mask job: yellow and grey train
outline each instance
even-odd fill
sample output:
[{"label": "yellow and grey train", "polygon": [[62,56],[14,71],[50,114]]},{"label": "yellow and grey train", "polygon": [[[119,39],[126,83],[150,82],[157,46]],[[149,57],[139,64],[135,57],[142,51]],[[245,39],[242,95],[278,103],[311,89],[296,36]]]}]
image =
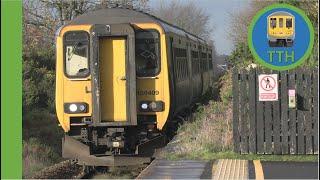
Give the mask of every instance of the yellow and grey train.
[{"label": "yellow and grey train", "polygon": [[146,13],[130,9],[120,8],[110,8],[95,11],[79,16],[58,30],[56,34],[56,111],[59,122],[65,133],[62,142],[62,155],[66,158],[76,159],[79,164],[90,166],[113,166],[132,165],[150,161],[150,150],[165,142],[164,135],[174,121],[185,116],[185,112],[213,87],[214,72],[213,68],[214,64],[212,53],[212,47],[204,40],[162,20]]},{"label": "yellow and grey train", "polygon": [[295,19],[293,15],[287,12],[281,11],[277,12],[275,12],[269,15],[267,19],[268,24],[267,31],[267,37],[269,42],[269,46],[272,47],[289,47],[293,46],[294,41],[295,37]]}]

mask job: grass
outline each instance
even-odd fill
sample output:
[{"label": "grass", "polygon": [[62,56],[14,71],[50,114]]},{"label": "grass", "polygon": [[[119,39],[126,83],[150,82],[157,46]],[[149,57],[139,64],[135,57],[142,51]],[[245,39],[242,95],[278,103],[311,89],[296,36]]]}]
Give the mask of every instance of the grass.
[{"label": "grass", "polygon": [[26,178],[31,178],[32,175],[36,172],[42,169],[60,161],[61,159],[60,155],[51,147],[40,142],[39,139],[35,138],[30,138],[29,140],[25,141],[23,141],[23,177]]},{"label": "grass", "polygon": [[45,110],[36,110],[24,113],[23,118],[23,178],[29,178],[36,172],[44,168],[54,164],[62,160],[61,155],[61,140],[63,133],[61,129],[58,125],[55,115],[51,114]]},{"label": "grass", "polygon": [[243,155],[230,151],[227,151],[223,152],[199,152],[184,154],[177,154],[171,153],[173,154],[167,154],[166,158],[172,160],[186,159],[199,160],[206,160],[225,159],[240,159],[251,160],[272,161],[287,161],[304,162],[308,161],[309,162],[318,162],[318,155],[261,155],[253,154]]}]

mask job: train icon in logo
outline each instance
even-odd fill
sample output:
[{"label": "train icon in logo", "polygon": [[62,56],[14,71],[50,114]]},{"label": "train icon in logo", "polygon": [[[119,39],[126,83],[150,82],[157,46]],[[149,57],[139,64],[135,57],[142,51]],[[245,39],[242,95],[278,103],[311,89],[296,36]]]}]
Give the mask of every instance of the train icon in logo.
[{"label": "train icon in logo", "polygon": [[271,14],[267,17],[267,36],[268,42],[270,47],[292,47],[294,42],[295,36],[295,17],[291,14],[287,12],[283,11],[278,11]]}]

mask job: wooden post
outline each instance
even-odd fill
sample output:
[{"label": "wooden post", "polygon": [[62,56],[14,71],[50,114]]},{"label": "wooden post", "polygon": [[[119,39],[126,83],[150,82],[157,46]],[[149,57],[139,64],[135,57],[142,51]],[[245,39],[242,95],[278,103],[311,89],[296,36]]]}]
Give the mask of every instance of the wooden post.
[{"label": "wooden post", "polygon": [[319,119],[318,114],[318,80],[318,72],[316,68],[313,72],[313,119],[314,123],[313,134],[314,154],[318,154],[318,123]]},{"label": "wooden post", "polygon": [[281,83],[281,87],[280,91],[281,97],[280,103],[281,102],[281,135],[282,150],[282,154],[288,154],[288,138],[289,134],[288,129],[288,79],[287,81],[288,75],[288,71],[283,71],[280,73]]},{"label": "wooden post", "polygon": [[[290,154],[295,154],[296,152],[296,118],[297,112],[296,114],[296,109],[289,109],[289,121],[290,139]],[[289,71],[289,81],[288,85],[290,89],[296,89],[295,82],[296,82],[295,75],[296,77],[296,73],[295,71],[291,71],[290,73]]]},{"label": "wooden post", "polygon": [[305,154],[304,132],[304,112],[305,108],[304,103],[304,96],[305,94],[303,86],[303,71],[300,69],[299,69],[296,74],[297,78],[296,82],[297,92],[298,102],[297,100],[298,105],[297,118],[297,146],[298,154]]},{"label": "wooden post", "polygon": [[[264,154],[265,150],[264,149],[264,130],[265,132],[264,125],[264,102],[259,101],[258,97],[256,103],[257,111],[256,109],[257,113],[256,127],[257,129],[257,153],[260,154]],[[258,77],[262,72],[259,68],[257,71],[256,79],[256,83],[258,83]],[[259,86],[256,90],[257,94],[259,94]],[[258,84],[257,85],[258,87]]]},{"label": "wooden post", "polygon": [[[273,140],[274,148],[273,150],[274,154],[281,154],[281,150],[280,135],[280,128],[281,124],[280,113],[280,102],[281,94],[278,94],[278,100],[273,102],[273,121],[272,119],[273,125]],[[280,73],[278,72],[273,72],[278,74],[278,85],[280,84],[279,79],[280,81]],[[278,93],[281,92],[279,86],[278,87]]]},{"label": "wooden post", "polygon": [[233,71],[233,78],[232,76],[233,81],[233,85],[232,89],[233,93],[233,135],[234,147],[234,151],[238,153],[240,152],[240,143],[239,126],[239,74],[237,69],[235,68]]}]

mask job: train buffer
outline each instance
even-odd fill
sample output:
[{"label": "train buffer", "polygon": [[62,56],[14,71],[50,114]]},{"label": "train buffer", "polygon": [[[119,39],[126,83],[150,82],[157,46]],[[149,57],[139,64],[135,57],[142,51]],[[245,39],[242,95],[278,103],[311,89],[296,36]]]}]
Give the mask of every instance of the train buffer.
[{"label": "train buffer", "polygon": [[161,160],[155,160],[146,168],[141,172],[137,179],[212,179],[216,180],[233,179],[255,179],[259,180],[266,179],[318,179],[317,167],[318,168],[317,162],[289,162],[281,161],[283,162],[253,160],[227,159],[221,159],[213,161],[184,160],[175,161],[159,159]]}]

